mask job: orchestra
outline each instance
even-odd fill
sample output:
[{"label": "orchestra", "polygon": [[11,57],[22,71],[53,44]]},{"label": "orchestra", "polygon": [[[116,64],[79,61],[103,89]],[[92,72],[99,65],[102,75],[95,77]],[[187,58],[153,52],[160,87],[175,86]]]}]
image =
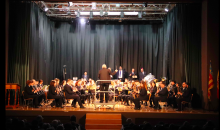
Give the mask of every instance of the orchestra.
[{"label": "orchestra", "polygon": [[[120,66],[118,71],[112,72],[110,66],[108,69],[104,66],[104,72],[106,68],[106,71],[108,80],[113,80],[108,82],[108,86],[101,91],[115,91],[115,93],[106,93],[105,102],[111,101],[120,101],[123,105],[128,106],[132,105],[128,103],[134,103],[135,107],[133,108],[136,110],[140,110],[141,106],[141,102],[145,101],[145,105],[146,107],[149,100],[150,107],[156,109],[162,109],[158,101],[163,101],[167,102],[167,107],[169,106],[174,108],[178,108],[177,111],[182,111],[181,104],[182,101],[190,101],[191,94],[191,90],[189,87],[187,82],[182,82],[182,88],[175,80],[171,80],[167,86],[166,81],[166,77],[161,78],[160,83],[156,78],[149,80],[144,78],[152,73],[147,74],[142,67],[138,76],[133,67],[131,73],[128,74],[127,78],[125,78],[125,70]],[[88,77],[86,70],[81,79],[74,81],[70,79],[66,80],[63,80],[61,84],[59,79],[57,78],[51,81],[48,93],[48,99],[51,98],[55,99],[55,103],[56,104],[52,103],[51,107],[59,107],[63,108],[63,106],[66,102],[65,98],[68,99],[73,99],[71,106],[76,108],[76,102],[78,102],[80,108],[86,108],[82,105],[87,102],[91,103],[90,100],[91,98],[94,101],[95,98],[100,99],[100,103],[104,102],[103,101],[103,93],[100,93],[100,98],[98,91],[102,89],[102,84],[96,84],[94,80]],[[25,88],[25,97],[33,97],[34,99],[35,107],[37,108],[42,105],[38,103],[45,101],[45,96],[44,91],[47,89],[43,88],[43,80],[37,81],[33,79],[27,81],[27,85]],[[113,79],[113,75],[116,75],[117,80]],[[99,71],[99,80],[101,75]],[[115,95],[117,98],[113,99]],[[65,96],[63,95],[65,91]]]}]

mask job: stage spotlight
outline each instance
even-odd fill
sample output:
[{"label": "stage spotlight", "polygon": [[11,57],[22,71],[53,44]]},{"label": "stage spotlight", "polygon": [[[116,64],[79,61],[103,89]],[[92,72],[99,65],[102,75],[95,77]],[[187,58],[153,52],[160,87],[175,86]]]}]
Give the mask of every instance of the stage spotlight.
[{"label": "stage spotlight", "polygon": [[116,4],[116,7],[120,7],[120,4]]},{"label": "stage spotlight", "polygon": [[104,15],[107,16],[108,16],[108,12],[106,11]]},{"label": "stage spotlight", "polygon": [[125,12],[121,11],[120,18],[124,18],[124,13]]},{"label": "stage spotlight", "polygon": [[81,18],[83,19],[80,19],[80,22],[83,24],[85,24],[85,19]]},{"label": "stage spotlight", "polygon": [[69,11],[67,11],[67,15],[71,15],[71,12]]},{"label": "stage spotlight", "polygon": [[73,2],[68,2],[68,7],[73,5]]},{"label": "stage spotlight", "polygon": [[165,10],[167,13],[169,11],[167,7],[166,6]]},{"label": "stage spotlight", "polygon": [[138,18],[142,18],[142,12],[138,12]]},{"label": "stage spotlight", "polygon": [[96,2],[92,2],[92,9],[96,9]]},{"label": "stage spotlight", "polygon": [[100,10],[100,15],[102,18],[103,14],[103,10]]},{"label": "stage spotlight", "polygon": [[77,16],[75,17],[79,18],[80,17],[80,13],[81,12],[77,11]]},{"label": "stage spotlight", "polygon": [[93,18],[93,11],[90,11],[90,19]]},{"label": "stage spotlight", "polygon": [[47,7],[43,10],[48,11],[48,8]]}]

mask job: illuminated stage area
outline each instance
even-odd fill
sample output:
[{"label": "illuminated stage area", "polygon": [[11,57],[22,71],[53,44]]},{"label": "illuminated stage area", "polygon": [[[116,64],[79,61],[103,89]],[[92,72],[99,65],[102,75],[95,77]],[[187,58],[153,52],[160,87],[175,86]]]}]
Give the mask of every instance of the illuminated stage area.
[{"label": "illuminated stage area", "polygon": [[67,106],[63,108],[56,108],[46,107],[36,108],[24,107],[20,106],[19,108],[13,109],[6,109],[6,116],[11,117],[17,117],[20,119],[26,119],[31,121],[32,119],[38,115],[42,115],[44,119],[44,122],[50,122],[55,119],[59,120],[63,123],[68,122],[71,115],[75,115],[77,119],[77,122],[84,126],[85,126],[86,116],[87,113],[97,113],[116,114],[120,113],[121,114],[122,124],[124,124],[125,123],[127,118],[131,118],[136,124],[141,124],[145,121],[149,122],[153,125],[158,123],[159,122],[170,123],[181,124],[185,121],[187,121],[191,124],[198,125],[204,124],[208,120],[212,120],[218,127],[218,118],[219,114],[217,113],[200,110],[194,110],[184,109],[186,110],[180,112],[178,111],[173,110],[173,108],[169,107],[167,109],[163,108],[160,110],[154,110],[153,108],[146,106],[146,108],[142,105],[140,110],[134,110],[133,107],[135,106],[128,106],[120,105],[117,103],[115,107],[115,111],[110,105],[111,108],[106,108],[106,106],[94,110],[94,106],[91,104],[85,104],[86,109],[80,109],[79,106],[76,108],[70,107],[70,104],[67,104]]}]

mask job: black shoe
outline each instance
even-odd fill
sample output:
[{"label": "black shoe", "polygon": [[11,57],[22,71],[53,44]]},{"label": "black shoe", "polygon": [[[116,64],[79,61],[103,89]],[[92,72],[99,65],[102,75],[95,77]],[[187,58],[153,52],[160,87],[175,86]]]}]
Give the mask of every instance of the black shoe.
[{"label": "black shoe", "polygon": [[76,105],[71,105],[72,107],[77,108]]},{"label": "black shoe", "polygon": [[79,107],[81,108],[87,108],[83,106],[83,105],[81,106]]},{"label": "black shoe", "polygon": [[140,108],[135,108],[137,107],[133,108],[136,110],[140,110]]},{"label": "black shoe", "polygon": [[149,107],[153,107],[151,104]]}]

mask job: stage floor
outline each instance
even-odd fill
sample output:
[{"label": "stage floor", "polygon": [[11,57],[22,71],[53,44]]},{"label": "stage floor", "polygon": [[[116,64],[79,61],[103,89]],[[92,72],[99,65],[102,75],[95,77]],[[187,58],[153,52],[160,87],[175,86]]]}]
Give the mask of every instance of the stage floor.
[{"label": "stage floor", "polygon": [[96,108],[96,110],[94,110],[94,105],[92,104],[85,104],[83,105],[87,108],[82,109],[78,107],[76,108],[71,107],[69,103],[67,106],[63,108],[54,108],[48,107],[34,108],[20,106],[19,108],[13,109],[9,109],[11,108],[6,109],[6,116],[11,117],[18,117],[22,119],[32,120],[32,119],[38,115],[42,115],[44,118],[46,122],[51,122],[54,118],[57,119],[62,120],[62,122],[68,122],[71,115],[75,115],[77,118],[77,122],[83,125],[85,125],[86,113],[121,113],[122,117],[122,123],[125,123],[126,119],[127,118],[131,118],[136,124],[140,124],[144,122],[142,121],[147,121],[153,124],[155,124],[161,121],[168,123],[181,123],[187,120],[188,121],[194,124],[202,124],[206,122],[207,120],[211,120],[215,121],[218,126],[218,121],[219,113],[217,112],[212,112],[201,110],[191,110],[187,109],[183,111],[176,111],[170,107],[168,107],[168,109],[163,108],[160,110],[156,110],[148,106],[147,105],[144,109],[143,104],[141,110],[134,110],[133,107],[135,106],[127,106],[121,105],[118,102],[115,106],[115,111],[111,105],[109,109],[105,106],[101,108]]}]

